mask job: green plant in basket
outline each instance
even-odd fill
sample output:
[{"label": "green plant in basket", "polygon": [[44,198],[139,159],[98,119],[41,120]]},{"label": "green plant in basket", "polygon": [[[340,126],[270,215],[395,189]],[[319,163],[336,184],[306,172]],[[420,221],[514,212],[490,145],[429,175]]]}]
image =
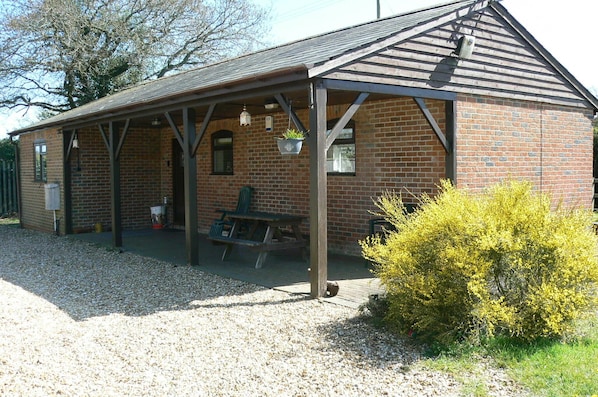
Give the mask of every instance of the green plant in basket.
[{"label": "green plant in basket", "polygon": [[283,139],[303,139],[305,138],[305,134],[301,131],[294,129],[289,128],[282,135]]}]

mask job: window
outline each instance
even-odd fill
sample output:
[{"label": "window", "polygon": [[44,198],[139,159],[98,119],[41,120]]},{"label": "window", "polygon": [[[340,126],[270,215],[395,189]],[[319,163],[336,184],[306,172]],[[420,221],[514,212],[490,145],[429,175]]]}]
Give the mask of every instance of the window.
[{"label": "window", "polygon": [[[355,175],[355,160],[356,156],[355,147],[355,122],[351,119],[341,131],[338,136],[330,147],[327,152],[327,172],[335,174],[346,174]],[[328,121],[328,134],[338,121],[338,119]]]},{"label": "window", "polygon": [[47,147],[45,141],[34,141],[34,177],[35,181],[43,182],[47,181],[46,167],[47,167],[46,159]]},{"label": "window", "polygon": [[213,174],[233,175],[233,135],[232,131],[222,130],[214,133],[212,136],[213,172]]}]

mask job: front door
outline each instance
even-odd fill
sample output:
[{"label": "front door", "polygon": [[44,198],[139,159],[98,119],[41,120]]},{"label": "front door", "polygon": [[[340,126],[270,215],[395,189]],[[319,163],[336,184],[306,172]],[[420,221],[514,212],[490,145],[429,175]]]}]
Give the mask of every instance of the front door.
[{"label": "front door", "polygon": [[176,226],[185,226],[185,202],[184,179],[184,153],[177,140],[173,139],[172,143],[173,175],[173,224]]}]

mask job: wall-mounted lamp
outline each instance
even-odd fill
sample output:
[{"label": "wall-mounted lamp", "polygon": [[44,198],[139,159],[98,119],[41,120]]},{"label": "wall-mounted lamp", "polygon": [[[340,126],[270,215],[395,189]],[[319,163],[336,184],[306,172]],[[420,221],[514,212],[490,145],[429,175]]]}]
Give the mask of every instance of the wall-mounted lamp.
[{"label": "wall-mounted lamp", "polygon": [[461,59],[470,59],[472,55],[475,45],[475,37],[468,35],[463,35],[458,41],[457,47],[454,52],[457,57]]},{"label": "wall-mounted lamp", "polygon": [[81,151],[80,149],[78,137],[78,133],[75,131],[73,136],[72,143],[72,148],[74,148],[78,149],[77,152],[77,165],[76,169],[78,172],[81,171],[80,158]]},{"label": "wall-mounted lamp", "polygon": [[243,126],[247,126],[251,125],[251,117],[250,113],[246,110],[246,106],[244,104],[243,109],[243,110],[241,113],[239,118],[240,120],[240,125]]},{"label": "wall-mounted lamp", "polygon": [[79,146],[78,135],[76,132],[75,134],[72,141],[72,146],[73,148],[77,148],[78,150]]},{"label": "wall-mounted lamp", "polygon": [[155,127],[158,127],[162,125],[161,121],[159,117],[156,117],[151,121],[151,125]]}]

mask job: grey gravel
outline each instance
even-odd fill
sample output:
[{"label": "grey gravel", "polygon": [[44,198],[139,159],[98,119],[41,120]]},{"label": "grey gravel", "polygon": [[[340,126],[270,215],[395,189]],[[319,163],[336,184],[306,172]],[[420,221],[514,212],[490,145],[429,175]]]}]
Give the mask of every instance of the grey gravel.
[{"label": "grey gravel", "polygon": [[[201,269],[175,265],[127,253],[121,253],[71,239],[0,225],[0,396],[393,396],[455,396],[468,394],[461,383],[444,373],[426,369],[419,363],[421,353],[403,340],[372,327],[353,309],[300,295],[295,295],[205,273]],[[521,396],[523,391],[503,373],[481,363],[488,396]]]}]

